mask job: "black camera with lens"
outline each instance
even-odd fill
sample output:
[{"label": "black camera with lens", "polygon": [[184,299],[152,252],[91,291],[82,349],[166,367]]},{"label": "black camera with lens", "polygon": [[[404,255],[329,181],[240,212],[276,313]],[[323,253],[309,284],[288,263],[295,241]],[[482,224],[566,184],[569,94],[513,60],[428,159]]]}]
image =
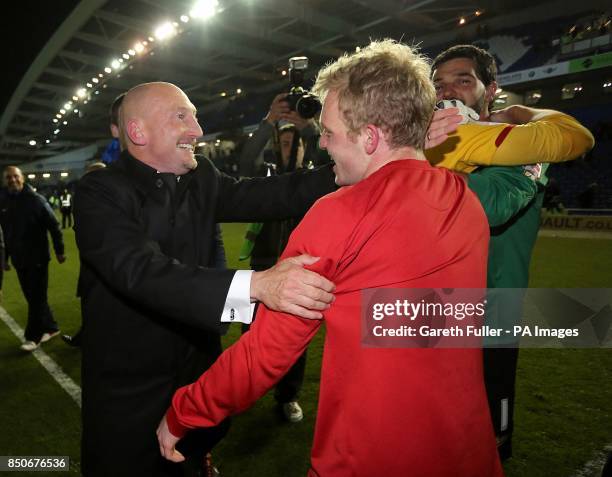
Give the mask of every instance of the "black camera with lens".
[{"label": "black camera with lens", "polygon": [[307,90],[303,88],[305,70],[308,68],[308,57],[293,57],[289,59],[289,75],[291,87],[290,91],[285,98],[289,106],[290,110],[295,110],[303,119],[312,119],[321,109],[321,104],[318,99]]}]

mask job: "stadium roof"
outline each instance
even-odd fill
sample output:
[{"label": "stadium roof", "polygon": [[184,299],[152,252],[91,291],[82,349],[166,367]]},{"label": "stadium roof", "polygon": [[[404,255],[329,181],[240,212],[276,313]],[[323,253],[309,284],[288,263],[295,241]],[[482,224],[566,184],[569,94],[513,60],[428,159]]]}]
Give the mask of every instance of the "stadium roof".
[{"label": "stadium roof", "polygon": [[[552,11],[578,12],[603,3],[594,1],[537,3],[530,0],[507,2],[496,0],[276,0],[219,0],[215,15],[207,19],[196,18],[190,13],[196,0],[82,0],[40,52],[19,84],[0,119],[0,159],[3,163],[26,162],[56,155],[98,142],[102,144],[108,141],[108,106],[118,94],[141,82],[158,80],[173,82],[184,89],[204,116],[218,110],[235,95],[254,95],[284,90],[288,80],[280,73],[286,68],[288,57],[303,55],[310,57],[312,75],[325,62],[343,53],[367,44],[371,38],[389,37],[431,46],[457,39],[460,18],[465,16],[467,23],[463,28],[476,28],[478,22],[485,18],[488,25],[505,25],[514,18],[515,24],[527,23],[539,14],[542,19]],[[166,21],[165,30],[156,31]],[[477,19],[477,11],[484,14]]]}]

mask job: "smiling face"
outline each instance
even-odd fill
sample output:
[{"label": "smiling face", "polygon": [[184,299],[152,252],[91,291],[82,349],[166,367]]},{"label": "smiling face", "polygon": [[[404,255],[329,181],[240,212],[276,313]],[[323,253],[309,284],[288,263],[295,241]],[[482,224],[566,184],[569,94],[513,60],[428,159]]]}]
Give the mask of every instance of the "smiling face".
[{"label": "smiling face", "polygon": [[22,172],[18,167],[10,166],[5,169],[4,173],[4,177],[7,188],[11,193],[18,193],[22,191],[24,186],[24,177]]},{"label": "smiling face", "polygon": [[321,149],[327,150],[335,164],[334,169],[336,184],[340,186],[355,184],[366,176],[371,157],[366,154],[362,145],[362,134],[351,136],[347,127],[342,119],[338,104],[338,94],[334,91],[330,91],[327,95],[324,102],[320,120],[322,130],[319,144]]},{"label": "smiling face", "polygon": [[203,132],[197,121],[195,108],[183,91],[173,85],[165,83],[155,83],[139,87],[145,90],[136,92],[132,98],[128,92],[121,112],[125,115],[127,136],[131,139],[128,148],[134,157],[146,163],[160,172],[168,172],[180,175],[184,174],[197,166],[194,153],[197,138],[202,136]]},{"label": "smiling face", "polygon": [[496,88],[495,81],[486,87],[477,75],[474,60],[467,58],[454,58],[438,65],[433,74],[433,79],[436,91],[437,100],[452,99],[456,99],[460,100],[467,106],[473,109],[480,114],[483,119],[488,115],[488,107],[493,98]]}]

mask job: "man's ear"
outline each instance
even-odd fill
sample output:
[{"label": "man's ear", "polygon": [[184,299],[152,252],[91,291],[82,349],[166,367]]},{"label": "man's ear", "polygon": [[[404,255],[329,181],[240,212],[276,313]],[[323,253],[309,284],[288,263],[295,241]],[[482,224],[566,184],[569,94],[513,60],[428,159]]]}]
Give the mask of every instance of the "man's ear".
[{"label": "man's ear", "polygon": [[365,152],[369,155],[373,154],[378,148],[382,133],[379,128],[371,124],[369,124],[364,127],[363,135],[364,145]]},{"label": "man's ear", "polygon": [[129,139],[132,143],[139,146],[143,146],[147,144],[146,136],[143,129],[142,125],[139,120],[132,119],[127,122],[126,132]]},{"label": "man's ear", "polygon": [[492,103],[495,97],[495,94],[498,88],[498,85],[496,81],[492,81],[487,87],[486,85],[485,98],[488,105]]}]

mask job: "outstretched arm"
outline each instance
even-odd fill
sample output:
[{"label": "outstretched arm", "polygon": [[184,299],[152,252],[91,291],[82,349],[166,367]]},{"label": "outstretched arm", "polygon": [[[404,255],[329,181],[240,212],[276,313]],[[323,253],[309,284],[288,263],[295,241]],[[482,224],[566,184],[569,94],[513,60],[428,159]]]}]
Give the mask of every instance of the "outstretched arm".
[{"label": "outstretched arm", "polygon": [[[197,382],[179,389],[172,400],[172,405],[158,428],[158,438],[163,455],[170,460],[182,460],[174,449],[175,443],[191,428],[213,426],[228,416],[245,410],[279,380],[301,354],[321,325],[321,321],[303,320],[290,315],[271,311],[262,306],[250,331],[242,336],[235,344],[226,350],[210,369],[201,376]],[[309,268],[332,280],[343,252],[346,236],[347,212],[324,206],[325,201],[320,201],[311,210],[293,233],[283,257],[300,253],[318,254],[324,256]],[[322,227],[328,230],[327,234],[311,233]]]},{"label": "outstretched arm", "polygon": [[479,166],[500,165],[519,165],[552,162],[560,162],[575,159],[593,147],[594,141],[592,134],[571,116],[553,110],[537,110],[520,106],[513,106],[498,113],[490,119],[499,120],[505,119],[511,123],[470,123],[459,126],[456,132],[450,135],[447,141],[425,152],[430,163],[461,172],[471,172]]}]

